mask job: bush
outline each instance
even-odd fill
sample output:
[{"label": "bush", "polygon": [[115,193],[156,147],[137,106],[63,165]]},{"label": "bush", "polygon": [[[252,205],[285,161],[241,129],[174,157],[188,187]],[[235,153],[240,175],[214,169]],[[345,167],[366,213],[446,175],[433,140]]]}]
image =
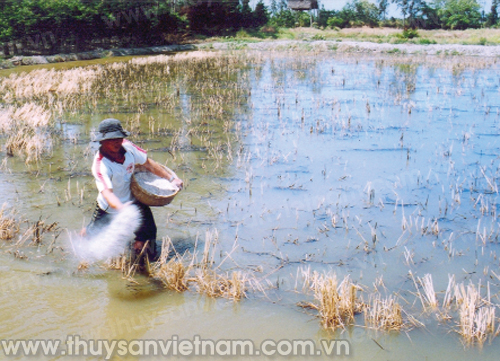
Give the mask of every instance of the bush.
[{"label": "bush", "polygon": [[311,19],[310,15],[306,12],[301,11],[296,13],[296,17],[297,19],[296,24],[301,27],[310,27],[311,23]]},{"label": "bush", "polygon": [[337,27],[340,28],[344,26],[345,25],[345,21],[342,19],[338,17],[332,17],[327,20],[327,26],[333,29],[333,28]]},{"label": "bush", "polygon": [[274,35],[278,32],[277,31],[276,28],[268,25],[264,25],[266,26],[261,27],[260,31],[265,34]]},{"label": "bush", "polygon": [[399,28],[403,27],[402,20],[391,17],[391,18],[383,20],[380,22],[380,26],[384,27]]},{"label": "bush", "polygon": [[236,32],[235,37],[237,38],[246,39],[244,38],[249,38],[252,36],[244,29],[240,29],[240,30]]},{"label": "bush", "polygon": [[424,45],[435,44],[436,44],[436,41],[435,40],[431,40],[424,38],[418,40],[418,44]]},{"label": "bush", "polygon": [[481,37],[478,42],[479,45],[483,45],[483,46],[487,44],[487,39],[485,37]]},{"label": "bush", "polygon": [[414,29],[406,28],[408,29],[404,29],[402,33],[402,37],[406,39],[412,39],[418,37],[419,35],[416,29]]}]

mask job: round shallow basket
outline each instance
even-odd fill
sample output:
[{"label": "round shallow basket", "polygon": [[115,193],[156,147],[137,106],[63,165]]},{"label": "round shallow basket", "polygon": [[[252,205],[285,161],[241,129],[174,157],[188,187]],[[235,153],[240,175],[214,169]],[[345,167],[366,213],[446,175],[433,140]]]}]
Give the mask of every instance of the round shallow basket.
[{"label": "round shallow basket", "polygon": [[[137,200],[146,205],[151,206],[163,206],[167,205],[172,202],[172,201],[180,190],[177,190],[173,193],[169,195],[160,195],[154,194],[149,192],[143,188],[144,184],[137,180],[135,176],[136,173],[145,172],[150,172],[145,169],[141,167],[136,167],[136,170],[131,180],[131,191],[133,195]],[[170,172],[174,174],[168,167],[162,166]]]}]

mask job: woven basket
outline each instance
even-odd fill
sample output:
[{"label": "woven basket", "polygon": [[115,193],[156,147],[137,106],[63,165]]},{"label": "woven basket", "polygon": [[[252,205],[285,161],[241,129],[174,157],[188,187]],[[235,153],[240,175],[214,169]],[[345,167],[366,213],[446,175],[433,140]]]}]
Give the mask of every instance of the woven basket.
[{"label": "woven basket", "polygon": [[[131,181],[131,191],[134,197],[140,202],[146,205],[151,206],[163,206],[167,205],[172,202],[172,201],[179,191],[178,190],[171,194],[167,196],[153,194],[145,190],[133,175]],[[144,172],[149,172],[144,168],[137,165],[135,173]],[[174,174],[176,174],[167,167],[160,165],[165,169]]]}]

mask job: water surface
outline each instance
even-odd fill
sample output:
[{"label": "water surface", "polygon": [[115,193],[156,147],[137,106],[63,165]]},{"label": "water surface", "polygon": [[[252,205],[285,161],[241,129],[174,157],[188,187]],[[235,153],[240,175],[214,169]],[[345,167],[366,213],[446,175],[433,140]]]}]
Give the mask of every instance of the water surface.
[{"label": "water surface", "polygon": [[[500,110],[498,65],[453,67],[453,58],[424,58],[411,61],[403,57],[320,54],[288,54],[264,53],[244,55],[211,80],[211,62],[197,64],[197,77],[189,78],[174,66],[166,79],[156,79],[157,89],[141,89],[142,98],[127,98],[127,86],[99,98],[97,104],[64,114],[56,125],[60,137],[52,154],[37,164],[26,165],[19,157],[8,158],[1,175],[0,199],[33,223],[40,219],[58,223],[62,231],[55,244],[59,247],[48,255],[44,246],[17,247],[9,241],[1,247],[0,339],[65,339],[67,335],[111,339],[164,339],[178,334],[179,338],[250,339],[257,344],[266,339],[349,339],[354,360],[433,359],[447,360],[496,359],[500,346],[497,338],[481,347],[463,347],[454,322],[439,323],[433,313],[423,313],[409,271],[419,278],[430,272],[439,298],[444,294],[450,273],[459,281],[490,284],[492,303],[498,304],[498,223],[496,219]],[[89,144],[91,130],[108,115],[120,119],[134,133],[131,139],[147,150],[152,158],[171,167],[185,180],[186,189],[167,207],[153,209],[160,237],[170,236],[179,250],[193,250],[195,243],[203,244],[207,230],[218,230],[218,261],[230,253],[222,269],[251,271],[266,287],[266,293],[248,291],[248,298],[238,302],[208,299],[192,290],[181,294],[165,290],[159,285],[139,275],[136,284],[123,280],[120,273],[93,266],[87,273],[77,272],[78,260],[73,256],[71,242],[78,241],[75,233],[89,220],[96,196],[90,168],[93,151]],[[382,277],[388,294],[397,293],[404,310],[425,323],[427,327],[399,333],[367,330],[360,314],[355,326],[343,332],[323,330],[314,312],[297,307],[297,301],[313,301],[313,295],[302,290],[301,270],[309,267],[311,271],[333,271],[341,278],[347,274],[368,290]],[[13,257],[17,248],[27,259]],[[54,235],[48,233],[44,240],[45,247]],[[158,102],[161,94],[172,97]],[[224,98],[232,91],[236,98]]]}]

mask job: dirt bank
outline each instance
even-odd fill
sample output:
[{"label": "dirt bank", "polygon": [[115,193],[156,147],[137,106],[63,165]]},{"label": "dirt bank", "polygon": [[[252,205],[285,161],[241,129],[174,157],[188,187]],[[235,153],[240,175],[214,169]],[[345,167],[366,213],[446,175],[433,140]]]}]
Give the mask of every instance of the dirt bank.
[{"label": "dirt bank", "polygon": [[274,50],[278,51],[293,50],[334,51],[341,53],[391,53],[412,54],[435,55],[461,55],[485,57],[495,57],[500,56],[500,46],[496,45],[491,46],[473,45],[449,44],[431,44],[427,45],[407,44],[397,44],[366,42],[346,41],[314,41],[278,40],[273,41],[250,43],[234,43],[236,42],[203,44],[198,45],[197,48],[201,49],[205,49],[209,48],[219,50],[241,49],[264,50]]},{"label": "dirt bank", "polygon": [[2,65],[0,62],[0,68],[5,68],[23,65],[31,65],[55,63],[82,60],[89,60],[110,57],[123,56],[164,54],[166,53],[182,51],[196,50],[196,46],[187,44],[189,45],[173,45],[157,46],[141,48],[124,48],[83,52],[79,53],[61,54],[46,56],[16,56],[5,60]]},{"label": "dirt bank", "polygon": [[340,53],[390,53],[436,55],[462,55],[484,57],[500,57],[500,45],[487,46],[477,45],[445,44],[418,45],[414,44],[397,44],[350,41],[329,41],[325,40],[313,41],[289,40],[277,40],[275,41],[249,42],[238,41],[234,42],[210,42],[199,44],[174,45],[139,48],[105,50],[68,54],[62,54],[47,56],[18,56],[5,60],[0,66],[4,68],[22,65],[31,65],[95,59],[114,56],[147,55],[162,54],[172,52],[196,50],[234,50],[243,49],[269,51],[303,50],[318,51],[334,51]]}]

